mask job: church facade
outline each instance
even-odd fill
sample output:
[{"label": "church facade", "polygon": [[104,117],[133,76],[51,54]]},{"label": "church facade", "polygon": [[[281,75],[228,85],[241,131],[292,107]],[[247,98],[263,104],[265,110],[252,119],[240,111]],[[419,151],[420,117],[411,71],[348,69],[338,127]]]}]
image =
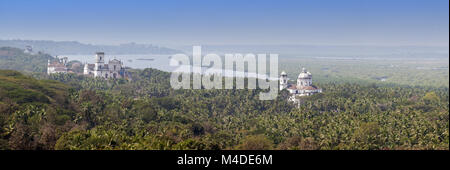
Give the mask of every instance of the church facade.
[{"label": "church facade", "polygon": [[105,64],[104,59],[105,61],[105,57],[104,52],[97,52],[95,58],[95,63],[93,64],[89,64],[87,62],[84,66],[84,69],[83,74],[95,77],[101,77],[106,79],[110,79],[110,78],[114,79],[121,78],[126,78],[126,72],[122,62],[121,61],[116,59],[110,60],[109,60],[108,64]]},{"label": "church facade", "polygon": [[321,93],[322,89],[319,88],[312,84],[312,74],[309,72],[304,68],[303,68],[297,79],[296,84],[290,84],[288,81],[287,73],[283,71],[280,76],[279,81],[280,86],[280,90],[284,90],[284,89],[288,90],[291,95],[289,99],[289,101],[295,102],[299,102],[298,96],[309,96],[317,93]]}]

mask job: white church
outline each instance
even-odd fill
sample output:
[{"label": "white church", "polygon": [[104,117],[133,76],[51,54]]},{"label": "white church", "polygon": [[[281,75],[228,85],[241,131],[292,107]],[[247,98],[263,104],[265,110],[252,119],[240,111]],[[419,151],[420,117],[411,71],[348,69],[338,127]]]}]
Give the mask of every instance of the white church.
[{"label": "white church", "polygon": [[297,84],[292,84],[288,83],[288,80],[287,73],[283,71],[280,76],[279,81],[280,86],[280,90],[284,90],[284,89],[288,90],[291,95],[289,99],[289,101],[295,102],[293,103],[299,102],[298,97],[299,96],[309,96],[317,93],[321,93],[322,91],[323,90],[317,87],[312,84],[312,74],[309,72],[304,68],[303,68],[297,79]]},{"label": "white church", "polygon": [[90,64],[86,63],[84,66],[84,70],[83,74],[85,75],[89,75],[95,77],[101,77],[106,79],[113,78],[113,79],[120,78],[126,78],[126,72],[122,62],[116,59],[110,60],[109,61],[106,65],[104,61],[105,57],[104,52],[97,52],[95,58],[95,62],[94,64]]},{"label": "white church", "polygon": [[[97,52],[95,58],[95,64],[90,64],[86,63],[84,66],[83,75],[95,77],[101,77],[107,79],[116,79],[121,78],[130,79],[130,77],[127,73],[121,61],[116,59],[110,60],[106,65],[104,61],[105,57],[104,52]],[[48,64],[47,71],[48,74],[63,73],[75,73],[70,69],[68,67],[68,58],[64,57],[60,58],[61,57],[56,56],[56,61],[50,62],[52,61],[48,60]]]},{"label": "white church", "polygon": [[47,73],[48,74],[62,73],[66,73],[70,72],[70,71],[67,66],[68,66],[68,58],[66,57],[61,57],[56,56],[54,61],[52,63],[50,59],[48,60]]}]

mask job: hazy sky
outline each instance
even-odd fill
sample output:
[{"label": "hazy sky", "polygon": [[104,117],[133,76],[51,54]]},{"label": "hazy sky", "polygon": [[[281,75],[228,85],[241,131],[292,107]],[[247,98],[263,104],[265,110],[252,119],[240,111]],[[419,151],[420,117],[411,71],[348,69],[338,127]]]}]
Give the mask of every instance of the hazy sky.
[{"label": "hazy sky", "polygon": [[98,44],[115,44],[131,42],[161,44],[181,44],[186,45],[197,44],[333,44],[418,45],[430,45],[449,46],[449,0],[311,0],[305,1],[294,0],[290,1],[282,0],[163,0],[122,0],[0,0],[0,39],[70,40]]}]

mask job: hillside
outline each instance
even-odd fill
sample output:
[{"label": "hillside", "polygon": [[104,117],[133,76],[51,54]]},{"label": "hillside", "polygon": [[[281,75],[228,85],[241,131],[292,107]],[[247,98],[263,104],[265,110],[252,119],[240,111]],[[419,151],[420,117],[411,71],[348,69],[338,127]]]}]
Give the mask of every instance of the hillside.
[{"label": "hillside", "polygon": [[51,55],[42,53],[33,54],[23,53],[25,52],[21,49],[9,47],[0,47],[0,69],[11,70],[23,71],[30,72],[39,72],[41,73],[46,72],[47,68],[47,63],[49,59],[54,59]]},{"label": "hillside", "polygon": [[0,71],[0,149],[152,149],[174,150],[193,149],[197,150],[244,149],[355,149],[359,150],[376,149],[448,149],[448,88],[415,88],[400,86],[345,84],[326,83],[318,85],[324,89],[324,94],[305,97],[301,108],[296,108],[286,102],[287,94],[283,90],[275,101],[258,101],[259,90],[173,90],[169,84],[169,73],[153,69],[132,70],[134,81],[96,79],[72,74],[56,74],[49,76],[50,80],[37,80],[23,75],[15,71]]},{"label": "hillside", "polygon": [[68,86],[58,82],[50,80],[38,80],[24,75],[16,71],[4,70],[0,70],[0,150],[7,149],[52,149],[56,139],[59,135],[65,131],[63,127],[71,118],[72,109],[70,107],[68,95]]},{"label": "hillside", "polygon": [[6,100],[14,102],[18,104],[34,103],[45,104],[63,104],[66,99],[68,86],[58,82],[50,80],[37,80],[30,77],[24,75],[16,71],[4,70],[0,70],[0,102]]}]

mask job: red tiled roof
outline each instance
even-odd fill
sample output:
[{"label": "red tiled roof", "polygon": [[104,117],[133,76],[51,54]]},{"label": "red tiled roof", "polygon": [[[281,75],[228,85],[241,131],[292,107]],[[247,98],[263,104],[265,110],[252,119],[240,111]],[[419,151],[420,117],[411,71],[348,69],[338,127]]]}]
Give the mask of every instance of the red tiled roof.
[{"label": "red tiled roof", "polygon": [[90,70],[94,70],[95,66],[95,64],[87,64],[88,66],[89,71]]},{"label": "red tiled roof", "polygon": [[318,89],[314,86],[305,86],[300,89],[302,90],[316,90]]},{"label": "red tiled roof", "polygon": [[61,72],[66,71],[68,71],[64,68],[58,67],[54,69],[56,70],[55,71]]},{"label": "red tiled roof", "polygon": [[56,67],[54,68],[58,67],[61,67],[66,68],[64,67],[66,66],[61,63],[57,62],[52,62],[54,63],[51,63],[47,66],[50,67]]},{"label": "red tiled roof", "polygon": [[297,86],[292,84],[291,84],[286,88],[293,90],[315,90],[319,89],[315,86],[314,85],[310,86],[305,86],[301,88],[297,88]]},{"label": "red tiled roof", "polygon": [[298,88],[294,85],[291,84],[286,87],[289,89],[296,90]]}]

